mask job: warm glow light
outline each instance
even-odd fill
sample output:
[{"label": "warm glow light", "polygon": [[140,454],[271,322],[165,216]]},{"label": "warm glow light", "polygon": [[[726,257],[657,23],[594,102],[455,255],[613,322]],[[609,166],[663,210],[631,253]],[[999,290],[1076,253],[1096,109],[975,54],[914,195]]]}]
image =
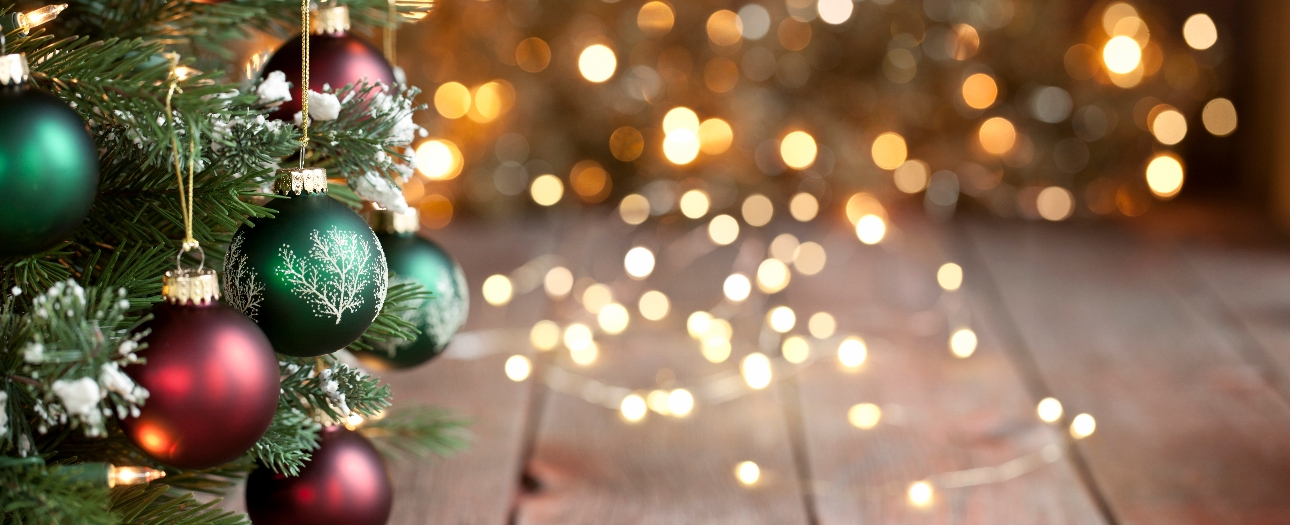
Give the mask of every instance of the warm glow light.
[{"label": "warm glow light", "polygon": [[1204,13],[1198,13],[1189,17],[1185,22],[1183,28],[1183,33],[1184,39],[1188,45],[1194,49],[1201,50],[1209,49],[1216,43],[1218,36],[1218,32],[1215,24],[1211,17]]},{"label": "warm glow light", "polygon": [[745,221],[750,225],[756,227],[760,227],[769,223],[773,216],[773,206],[769,198],[760,194],[753,194],[744,200],[741,209],[742,215]]},{"label": "warm glow light", "polygon": [[998,87],[993,77],[984,73],[974,73],[964,80],[961,92],[965,104],[974,109],[987,109],[995,103],[998,93]]},{"label": "warm glow light", "polygon": [[1121,35],[1111,38],[1105,45],[1103,49],[1103,60],[1108,70],[1114,73],[1124,75],[1133,71],[1141,64],[1142,56],[1142,51],[1137,41],[1130,37]]},{"label": "warm glow light", "polygon": [[784,289],[789,283],[791,276],[787,265],[783,262],[777,259],[765,259],[759,266],[757,271],[756,278],[758,289],[767,294],[771,294],[776,293]]},{"label": "warm glow light", "polygon": [[742,38],[743,25],[737,14],[728,10],[719,10],[711,15],[708,19],[706,26],[708,36],[712,43],[719,46],[730,46],[739,43]]},{"label": "warm glow light", "polygon": [[925,507],[931,504],[933,494],[933,489],[931,484],[926,481],[919,481],[910,485],[907,495],[910,503],[917,507]]},{"label": "warm glow light", "polygon": [[[120,486],[126,486],[143,484],[166,477],[166,471],[140,466],[117,466],[109,464],[107,468],[107,488],[113,488]],[[55,6],[47,6],[41,10],[53,7],[64,8],[67,4],[62,4]]]},{"label": "warm glow light", "polygon": [[827,312],[817,312],[811,316],[808,322],[808,330],[812,336],[818,339],[826,339],[832,336],[835,332],[837,326],[835,318]]},{"label": "warm glow light", "polygon": [[692,162],[697,156],[701,149],[701,144],[696,133],[687,129],[678,129],[668,133],[664,136],[663,148],[665,157],[674,164],[683,165]]},{"label": "warm glow light", "polygon": [[582,366],[586,366],[594,363],[598,356],[598,347],[594,341],[590,341],[586,346],[576,349],[570,348],[570,358],[575,363]]},{"label": "warm glow light", "polygon": [[597,316],[598,323],[602,330],[609,334],[621,334],[628,326],[630,317],[628,311],[623,305],[616,303],[611,303],[600,310]]},{"label": "warm glow light", "polygon": [[666,295],[659,291],[650,290],[646,292],[640,297],[638,306],[642,317],[651,321],[657,321],[666,317],[670,308],[670,302]]},{"label": "warm glow light", "polygon": [[937,270],[937,279],[938,283],[944,290],[951,291],[957,290],[961,287],[963,279],[963,270],[958,264],[951,262],[946,262]]},{"label": "warm glow light", "polygon": [[545,276],[544,281],[544,288],[549,297],[553,299],[558,299],[567,296],[570,292],[574,283],[574,279],[571,271],[564,267],[558,266],[550,269]]},{"label": "warm glow light", "polygon": [[1074,210],[1074,197],[1069,190],[1055,185],[1042,189],[1037,196],[1036,207],[1041,217],[1051,221],[1060,221],[1070,217]]},{"label": "warm glow light", "polygon": [[653,252],[646,247],[638,246],[629,250],[624,259],[624,266],[628,275],[635,279],[643,279],[649,276],[652,272],[655,266],[655,258]]},{"label": "warm glow light", "polygon": [[555,322],[548,320],[541,320],[534,324],[530,332],[530,342],[537,350],[546,351],[554,349],[559,343],[561,335],[561,331],[559,327]]},{"label": "warm glow light", "polygon": [[790,336],[783,341],[781,348],[782,355],[787,362],[794,364],[799,364],[806,361],[810,355],[810,345],[805,339],[799,336]]},{"label": "warm glow light", "polygon": [[1009,152],[1015,144],[1017,139],[1015,127],[1010,121],[1002,117],[993,117],[983,122],[978,131],[978,139],[983,149],[990,154],[1001,156]]},{"label": "warm glow light", "polygon": [[1059,421],[1063,413],[1063,407],[1059,400],[1051,397],[1047,397],[1040,401],[1037,406],[1037,412],[1040,419],[1047,423],[1053,423]]},{"label": "warm glow light", "polygon": [[701,347],[701,352],[705,359],[713,363],[720,363],[725,361],[730,355],[732,351],[732,346],[730,340],[719,336],[712,336],[703,340]]},{"label": "warm glow light", "polygon": [[861,242],[870,245],[876,244],[882,241],[886,233],[886,226],[885,222],[882,218],[875,215],[866,215],[861,217],[857,224],[856,229],[857,236]]},{"label": "warm glow light", "polygon": [[1096,427],[1095,419],[1090,415],[1086,413],[1081,413],[1073,418],[1070,428],[1070,434],[1076,439],[1083,439],[1093,434]]},{"label": "warm glow light", "polygon": [[930,176],[930,168],[925,162],[918,160],[908,160],[899,166],[893,173],[893,182],[900,191],[911,194],[923,191],[927,186]]},{"label": "warm glow light", "polygon": [[708,332],[712,324],[713,318],[708,312],[700,311],[695,311],[687,319],[687,330],[691,337],[697,339],[702,339]]},{"label": "warm glow light", "polygon": [[668,134],[681,129],[690,131],[697,134],[701,128],[700,120],[695,112],[687,107],[679,106],[668,111],[665,115],[662,124],[664,133]]},{"label": "warm glow light", "polygon": [[1156,196],[1167,199],[1173,197],[1180,191],[1184,181],[1184,170],[1182,164],[1173,156],[1162,154],[1152,159],[1146,170],[1146,180],[1149,188]]},{"label": "warm glow light", "polygon": [[730,125],[722,119],[712,118],[702,122],[698,128],[697,133],[699,138],[701,151],[706,154],[715,155],[725,152],[730,146],[733,140],[733,131]]},{"label": "warm glow light", "polygon": [[542,206],[550,206],[559,202],[562,197],[564,190],[564,185],[560,178],[554,175],[548,174],[544,174],[535,178],[531,184],[530,190],[533,200],[538,204]]},{"label": "warm glow light", "polygon": [[821,20],[828,24],[837,25],[846,22],[852,15],[854,8],[853,0],[818,0],[816,8]]},{"label": "warm glow light", "polygon": [[1178,111],[1174,109],[1166,109],[1157,113],[1151,123],[1150,128],[1156,139],[1163,144],[1168,145],[1173,145],[1179,143],[1185,138],[1188,128],[1186,118]]},{"label": "warm glow light", "polygon": [[494,306],[501,306],[506,304],[511,300],[513,292],[512,284],[509,278],[503,275],[497,274],[487,277],[482,286],[482,294],[485,301]]},{"label": "warm glow light", "polygon": [[819,210],[819,203],[815,196],[808,193],[797,193],[790,201],[790,214],[797,220],[801,222],[807,222],[815,218]]},{"label": "warm glow light", "polygon": [[956,357],[963,358],[969,357],[973,354],[977,347],[978,342],[976,334],[970,328],[963,328],[954,332],[949,341],[949,346],[951,351]]},{"label": "warm glow light", "polygon": [[772,241],[769,248],[769,253],[773,258],[786,263],[792,262],[800,245],[799,240],[793,235],[789,233],[784,233],[775,237]]},{"label": "warm glow light", "polygon": [[463,84],[456,82],[449,82],[441,85],[434,93],[434,104],[437,111],[445,118],[456,119],[465,116],[470,109],[472,103],[470,90]]},{"label": "warm glow light", "polygon": [[606,285],[597,283],[589,286],[583,291],[582,298],[583,306],[589,313],[598,314],[601,309],[613,302],[613,297],[612,290]]},{"label": "warm glow light", "polygon": [[647,413],[648,409],[645,399],[635,393],[625,396],[620,405],[620,410],[624,419],[630,422],[636,422],[642,420]]},{"label": "warm glow light", "polygon": [[619,207],[619,212],[622,219],[627,223],[633,225],[637,225],[643,223],[650,216],[651,208],[648,199],[641,195],[637,194],[632,194],[623,198]]},{"label": "warm glow light", "polygon": [[751,461],[743,461],[737,465],[735,472],[736,478],[744,485],[753,485],[760,479],[760,469],[758,465]]},{"label": "warm glow light", "polygon": [[867,347],[864,341],[857,337],[847,337],[839,346],[837,354],[840,363],[847,368],[856,368],[862,365],[867,359]]},{"label": "warm glow light", "polygon": [[579,323],[574,323],[565,328],[563,339],[565,346],[571,350],[580,350],[585,348],[593,343],[593,337],[590,328],[583,324]]},{"label": "warm glow light", "polygon": [[758,390],[766,388],[770,383],[773,375],[770,361],[768,357],[761,353],[755,352],[746,356],[741,363],[741,373],[747,385],[754,390]]},{"label": "warm glow light", "polygon": [[1236,109],[1232,102],[1225,98],[1216,98],[1205,104],[1202,114],[1202,121],[1207,131],[1216,136],[1228,136],[1237,129],[1238,119]]},{"label": "warm glow light", "polygon": [[697,189],[693,189],[686,192],[681,196],[679,204],[680,209],[683,215],[692,219],[697,219],[706,215],[710,207],[710,199],[705,191]]},{"label": "warm glow light", "polygon": [[881,408],[875,404],[869,403],[861,403],[852,406],[848,411],[848,421],[854,426],[861,429],[872,429],[881,421]]},{"label": "warm glow light", "polygon": [[878,167],[887,170],[894,170],[898,168],[906,161],[908,152],[905,139],[899,134],[892,132],[887,132],[879,135],[874,141],[871,148],[871,155],[874,162]]},{"label": "warm glow light", "polygon": [[673,27],[675,15],[672,9],[667,3],[660,1],[650,1],[641,6],[637,16],[637,25],[644,32],[652,36],[657,36],[665,34]]},{"label": "warm glow light", "polygon": [[535,37],[531,37],[520,42],[517,46],[515,54],[516,61],[520,68],[531,73],[535,73],[543,70],[550,64],[551,53],[549,45],[543,40]]},{"label": "warm glow light", "polygon": [[694,407],[694,399],[691,393],[685,389],[676,389],[669,393],[667,399],[667,406],[670,413],[677,417],[683,417],[691,413]]},{"label": "warm glow light", "polygon": [[751,283],[747,277],[742,274],[736,273],[727,277],[723,285],[723,292],[727,299],[736,302],[741,302],[749,297],[751,290]]},{"label": "warm glow light", "polygon": [[730,215],[722,214],[714,217],[709,224],[708,229],[708,233],[710,238],[715,244],[723,246],[731,244],[738,238],[739,232],[739,225],[737,220]]},{"label": "warm glow light", "polygon": [[652,390],[645,398],[647,406],[653,411],[666,416],[671,414],[668,404],[669,392],[662,390]]},{"label": "warm glow light", "polygon": [[473,108],[468,112],[468,116],[474,121],[484,123],[493,121],[507,109],[505,89],[500,83],[494,81],[478,86],[473,92]]},{"label": "warm glow light", "polygon": [[424,142],[418,146],[415,152],[415,159],[416,169],[424,176],[432,180],[443,180],[455,178],[461,172],[463,161],[462,156],[456,145],[450,141],[439,139],[433,139]]},{"label": "warm glow light", "polygon": [[793,131],[785,136],[780,144],[780,152],[782,159],[787,166],[796,169],[806,169],[814,163],[818,150],[817,145],[813,137],[804,131]]},{"label": "warm glow light", "polygon": [[827,261],[827,254],[823,247],[817,243],[813,242],[807,242],[799,245],[794,252],[793,261],[794,267],[801,273],[805,275],[814,275],[823,270]]},{"label": "warm glow light", "polygon": [[519,382],[528,378],[531,372],[531,364],[528,358],[522,355],[512,355],[506,361],[504,367],[506,376],[513,381]]},{"label": "warm glow light", "polygon": [[617,65],[617,60],[613,51],[605,45],[595,44],[584,49],[580,54],[578,63],[579,69],[584,78],[595,83],[604,82],[613,76]]},{"label": "warm glow light", "polygon": [[625,126],[616,129],[611,135],[609,141],[611,152],[616,159],[627,162],[634,160],[640,156],[644,149],[644,139],[640,131],[629,126]]},{"label": "warm glow light", "polygon": [[796,321],[796,317],[794,311],[790,308],[786,306],[779,306],[774,308],[768,313],[767,318],[768,324],[773,330],[780,333],[786,333],[794,328]]}]

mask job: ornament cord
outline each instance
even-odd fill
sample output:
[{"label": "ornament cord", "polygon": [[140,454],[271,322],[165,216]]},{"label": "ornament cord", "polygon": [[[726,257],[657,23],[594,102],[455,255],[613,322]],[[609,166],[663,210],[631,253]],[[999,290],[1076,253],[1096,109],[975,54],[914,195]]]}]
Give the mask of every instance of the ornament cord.
[{"label": "ornament cord", "polygon": [[309,100],[310,43],[312,32],[310,17],[310,0],[302,0],[301,8],[302,30],[302,80],[301,95],[302,105],[301,114],[302,130],[299,159],[299,166],[302,170],[305,166],[306,149],[308,142],[308,132],[310,121],[308,104]]},{"label": "ornament cord", "polygon": [[388,0],[388,24],[383,33],[383,37],[384,49],[387,61],[393,66],[396,62],[396,28],[395,30],[397,13],[396,8],[397,4],[397,0]]},{"label": "ornament cord", "polygon": [[[179,81],[179,76],[177,72],[179,56],[177,53],[169,53],[170,67],[168,82],[169,86],[165,100],[165,108],[171,143],[174,166],[178,186],[181,215],[185,233],[181,246],[180,256],[187,251],[198,248],[199,244],[193,236],[192,222],[193,210],[193,184],[196,159],[196,152],[197,132],[194,127],[190,132],[190,140],[188,170],[188,179],[186,185],[183,175],[180,146],[175,128],[175,120],[173,115],[172,104],[173,95],[177,92],[182,92],[178,85]],[[202,258],[204,264],[204,252]]]}]

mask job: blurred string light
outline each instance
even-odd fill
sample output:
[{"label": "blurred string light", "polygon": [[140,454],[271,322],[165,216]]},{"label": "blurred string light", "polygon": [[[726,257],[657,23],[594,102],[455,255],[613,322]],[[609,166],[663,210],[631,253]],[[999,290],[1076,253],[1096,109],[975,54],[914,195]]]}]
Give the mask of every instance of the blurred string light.
[{"label": "blurred string light", "polygon": [[450,119],[457,119],[466,115],[471,106],[472,99],[470,90],[463,84],[456,82],[447,82],[437,88],[434,95],[434,106],[441,116]]},{"label": "blurred string light", "polygon": [[847,415],[847,420],[855,427],[866,430],[874,428],[881,421],[882,411],[880,407],[871,403],[859,403],[849,408]]},{"label": "blurred string light", "polygon": [[809,359],[811,351],[810,343],[805,339],[799,336],[791,336],[786,338],[781,345],[781,354],[786,362],[793,364],[800,364]]},{"label": "blurred string light", "polygon": [[1184,180],[1184,171],[1181,162],[1174,156],[1167,154],[1160,154],[1153,158],[1149,163],[1146,169],[1146,181],[1150,190],[1158,197],[1167,199],[1173,197],[1181,190]]},{"label": "blurred string light", "polygon": [[951,262],[946,262],[937,270],[937,281],[941,288],[947,291],[952,291],[957,290],[961,287],[963,280],[963,270],[958,264]]},{"label": "blurred string light", "polygon": [[998,86],[993,77],[985,73],[974,73],[965,79],[962,86],[961,93],[964,103],[974,109],[986,109],[994,105],[998,94]]},{"label": "blurred string light", "polygon": [[550,174],[545,174],[537,177],[531,182],[530,191],[534,202],[542,206],[552,206],[560,201],[564,192],[564,185],[560,178]]},{"label": "blurred string light", "polygon": [[796,323],[796,316],[793,310],[786,306],[778,306],[770,310],[767,315],[767,324],[773,330],[780,333],[786,333],[793,329]]},{"label": "blurred string light", "polygon": [[623,198],[619,206],[619,212],[622,219],[627,223],[633,225],[637,225],[642,223],[650,217],[651,208],[648,199],[641,195],[637,194],[632,194]]},{"label": "blurred string light", "polygon": [[1214,22],[1211,17],[1204,13],[1198,13],[1189,17],[1185,22],[1182,30],[1185,42],[1192,48],[1198,50],[1205,50],[1210,48],[1217,42],[1218,36],[1218,31]]},{"label": "blurred string light", "polygon": [[624,267],[628,275],[634,279],[645,279],[653,272],[656,263],[654,253],[646,247],[638,246],[629,250],[624,257]]},{"label": "blurred string light", "polygon": [[627,310],[623,305],[616,303],[611,303],[600,310],[597,315],[597,320],[600,327],[603,331],[609,334],[617,334],[621,333],[628,327],[630,320],[630,316]]},{"label": "blurred string light", "polygon": [[773,216],[773,205],[768,197],[760,194],[753,194],[746,198],[741,207],[741,213],[745,221],[750,225],[756,227],[760,227],[769,223]]},{"label": "blurred string light", "polygon": [[1077,439],[1083,439],[1093,434],[1096,428],[1096,422],[1092,415],[1085,413],[1081,413],[1073,418],[1069,429],[1071,436]]},{"label": "blurred string light", "polygon": [[630,422],[637,422],[642,420],[646,416],[648,409],[645,399],[634,393],[623,398],[619,408],[624,419]]},{"label": "blurred string light", "polygon": [[764,260],[759,266],[757,271],[756,278],[758,289],[764,293],[769,294],[777,293],[787,287],[791,279],[791,275],[787,265],[779,259],[773,258]]},{"label": "blurred string light", "polygon": [[929,167],[924,161],[911,159],[906,161],[896,168],[893,174],[893,181],[896,187],[902,192],[911,194],[923,191],[927,186],[930,173]]},{"label": "blurred string light", "polygon": [[641,316],[646,319],[652,321],[658,321],[664,319],[667,315],[670,309],[670,302],[667,296],[660,291],[650,290],[641,295],[638,306]]},{"label": "blurred string light", "polygon": [[602,308],[608,305],[614,301],[612,290],[606,285],[600,283],[590,284],[583,292],[582,297],[582,303],[587,312],[594,314],[598,314]]},{"label": "blurred string light", "polygon": [[684,193],[680,199],[679,204],[682,214],[688,218],[695,219],[701,218],[707,214],[710,208],[711,202],[707,193],[699,189],[693,189]]},{"label": "blurred string light", "polygon": [[876,244],[882,241],[886,234],[886,225],[884,220],[880,216],[869,214],[861,217],[856,224],[856,233],[859,240],[865,244],[871,245]]},{"label": "blurred string light", "polygon": [[1036,209],[1042,218],[1052,221],[1060,221],[1070,217],[1074,210],[1074,197],[1067,189],[1057,186],[1049,186],[1039,192],[1036,199]]},{"label": "blurred string light", "polygon": [[902,136],[893,132],[887,132],[879,135],[874,141],[871,147],[871,155],[874,162],[877,166],[885,170],[894,170],[900,167],[907,159],[907,144]]},{"label": "blurred string light", "polygon": [[519,382],[528,378],[531,372],[531,364],[529,359],[522,355],[513,355],[506,360],[504,368],[506,376],[513,381]]},{"label": "blurred string light", "polygon": [[544,278],[544,289],[548,296],[553,299],[559,299],[568,295],[572,289],[574,283],[574,279],[571,271],[564,267],[560,266],[550,268]]},{"label": "blurred string light", "polygon": [[1220,137],[1229,135],[1236,130],[1238,119],[1236,109],[1233,103],[1225,98],[1216,98],[1206,103],[1202,112],[1202,121],[1204,126],[1209,133]]},{"label": "blurred string light", "polygon": [[585,48],[579,55],[578,64],[579,70],[584,78],[594,83],[600,83],[604,82],[613,76],[617,67],[617,58],[613,50],[602,44],[595,44]]},{"label": "blurred string light", "polygon": [[754,390],[760,390],[766,388],[771,382],[773,374],[769,358],[764,354],[758,352],[754,352],[745,356],[740,365],[741,373],[747,385]]},{"label": "blurred string light", "polygon": [[740,232],[738,221],[729,215],[723,214],[714,217],[710,222],[708,226],[708,231],[709,237],[715,244],[723,246],[731,244],[738,238]]},{"label": "blurred string light", "polygon": [[817,312],[810,317],[808,321],[808,330],[811,335],[818,339],[828,339],[835,333],[837,325],[833,316],[827,312]]},{"label": "blurred string light", "polygon": [[819,244],[814,242],[807,242],[798,245],[794,252],[792,260],[795,268],[798,272],[808,276],[817,274],[823,270],[827,262],[827,253],[823,247]]},{"label": "blurred string light", "polygon": [[910,485],[907,491],[907,497],[910,503],[916,507],[926,507],[931,505],[933,496],[933,487],[928,481],[918,481]]},{"label": "blurred string light", "polygon": [[560,343],[561,333],[559,326],[555,322],[548,320],[541,320],[534,324],[530,332],[530,343],[537,349],[541,351],[548,351],[554,349]]},{"label": "blurred string light", "polygon": [[591,330],[585,325],[581,323],[573,323],[566,327],[563,336],[563,341],[566,347],[571,350],[580,350],[585,348],[593,343],[593,336]]},{"label": "blurred string light", "polygon": [[1059,400],[1051,397],[1047,397],[1040,401],[1037,406],[1037,413],[1039,418],[1046,423],[1054,423],[1061,419],[1063,412],[1063,407]]},{"label": "blurred string light", "polygon": [[751,292],[751,283],[745,275],[737,273],[727,277],[723,284],[723,292],[726,298],[735,302],[741,302],[748,298]]},{"label": "blurred string light", "polygon": [[963,358],[969,357],[975,352],[978,342],[975,332],[968,328],[962,328],[955,331],[951,336],[949,343],[950,350],[956,357]]},{"label": "blurred string light", "polygon": [[819,209],[819,202],[814,196],[808,193],[797,193],[789,202],[790,214],[793,218],[801,222],[808,222],[814,219],[818,213]]},{"label": "blurred string light", "polygon": [[867,359],[868,350],[864,341],[858,337],[848,337],[840,343],[837,353],[838,360],[845,368],[854,369],[860,367]]},{"label": "blurred string light", "polygon": [[496,274],[485,279],[481,291],[485,301],[494,306],[502,306],[508,303],[512,299],[513,287],[510,279],[504,275]]},{"label": "blurred string light", "polygon": [[461,153],[455,144],[450,141],[441,139],[432,139],[421,143],[415,151],[415,163],[417,171],[430,180],[445,180],[454,178],[461,172],[463,161]]},{"label": "blurred string light", "polygon": [[1104,45],[1102,53],[1103,61],[1109,71],[1123,75],[1131,73],[1140,66],[1142,58],[1142,51],[1138,44],[1133,38],[1121,35],[1113,37]]},{"label": "blurred string light", "polygon": [[1153,109],[1149,118],[1151,132],[1160,143],[1166,145],[1176,145],[1184,139],[1188,130],[1186,118],[1178,110],[1166,105],[1161,105]]},{"label": "blurred string light", "polygon": [[775,237],[772,241],[768,250],[768,254],[773,258],[786,263],[792,262],[800,245],[799,240],[793,235],[789,233],[784,233]]},{"label": "blurred string light", "polygon": [[757,483],[760,478],[761,472],[760,468],[755,462],[749,461],[743,461],[736,466],[735,475],[739,482],[744,485],[753,485]]},{"label": "blurred string light", "polygon": [[815,139],[809,134],[803,131],[793,131],[784,136],[780,143],[780,154],[783,161],[790,168],[801,170],[808,168],[815,162],[818,150]]}]

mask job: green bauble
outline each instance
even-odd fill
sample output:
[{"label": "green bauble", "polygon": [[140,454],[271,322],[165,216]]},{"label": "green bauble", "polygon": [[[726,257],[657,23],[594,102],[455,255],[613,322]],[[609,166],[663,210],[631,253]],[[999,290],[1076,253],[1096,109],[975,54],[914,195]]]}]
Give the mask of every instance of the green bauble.
[{"label": "green bauble", "polygon": [[[25,85],[0,86],[0,241],[0,256],[21,256],[41,252],[66,239],[82,222],[88,213],[99,184],[98,154],[95,145],[81,117],[59,98]],[[1,60],[21,55],[5,55]]]},{"label": "green bauble", "polygon": [[[409,368],[425,362],[440,354],[466,321],[469,303],[469,290],[462,268],[439,245],[420,237],[413,231],[389,231],[394,228],[382,228],[391,224],[374,217],[373,224],[388,262],[391,273],[391,284],[410,281],[418,283],[434,295],[403,314],[405,319],[414,323],[421,334],[413,341],[398,340],[377,344],[372,351],[356,352],[357,356],[367,365],[377,369],[396,369]],[[414,214],[411,223],[417,224]],[[392,212],[374,212],[388,214]]]},{"label": "green bauble", "polygon": [[[299,357],[319,356],[341,349],[360,338],[379,312],[386,296],[388,271],[380,244],[369,226],[352,210],[323,193],[309,193],[307,189],[303,194],[271,201],[268,207],[278,212],[274,218],[252,219],[253,227],[243,226],[235,233],[226,255],[223,275],[226,302],[258,323],[278,353]],[[320,185],[325,189],[325,174]],[[299,170],[306,172],[323,172],[319,170]]]}]

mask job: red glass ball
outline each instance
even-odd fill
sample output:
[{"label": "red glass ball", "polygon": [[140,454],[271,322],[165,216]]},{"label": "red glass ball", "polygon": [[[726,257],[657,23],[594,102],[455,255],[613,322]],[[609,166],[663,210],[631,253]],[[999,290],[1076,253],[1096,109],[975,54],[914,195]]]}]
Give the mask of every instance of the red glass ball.
[{"label": "red glass ball", "polygon": [[[356,84],[362,79],[371,84],[381,83],[388,88],[396,84],[393,69],[380,50],[358,37],[347,33],[310,35],[310,91],[321,92],[324,85],[329,85],[332,90],[338,90],[347,85]],[[270,114],[271,118],[290,121],[301,108],[302,37],[298,36],[285,42],[264,65],[263,72],[282,71],[291,85],[291,100],[283,103],[277,110]]]},{"label": "red glass ball", "polygon": [[312,457],[296,477],[289,477],[262,467],[252,472],[248,478],[246,489],[246,507],[253,525],[385,525],[392,507],[392,487],[386,468],[378,452],[366,438],[343,427],[330,427],[322,431],[320,447],[312,453]]},{"label": "red glass ball", "polygon": [[280,387],[280,374],[277,359],[268,340],[256,324],[239,312],[220,303],[179,305],[166,302],[156,305],[151,311],[153,318],[140,327],[152,331],[140,341],[148,345],[137,353],[146,362],[129,366],[123,371],[150,392],[139,416],[121,420],[120,425],[131,440],[153,459],[165,464],[186,469],[206,469],[227,463],[245,454],[267,430],[277,409]]}]

